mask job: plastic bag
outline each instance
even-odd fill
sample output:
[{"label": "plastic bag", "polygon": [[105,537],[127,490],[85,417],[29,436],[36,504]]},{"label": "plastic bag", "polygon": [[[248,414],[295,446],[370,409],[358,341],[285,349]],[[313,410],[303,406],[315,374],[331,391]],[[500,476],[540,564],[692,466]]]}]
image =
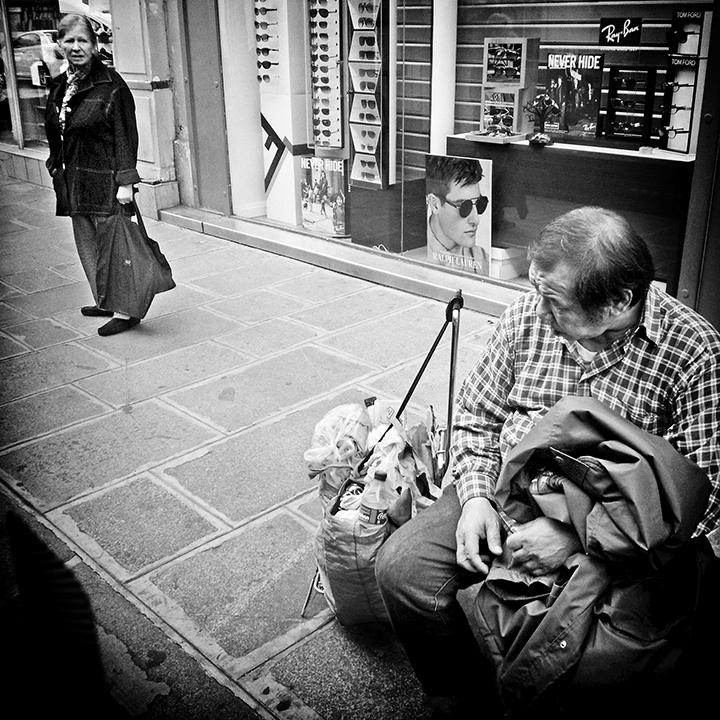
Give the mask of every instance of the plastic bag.
[{"label": "plastic bag", "polygon": [[96,278],[98,299],[98,306],[104,310],[126,313],[132,317],[144,319],[155,295],[175,287],[171,269],[157,243],[148,236],[139,214],[137,224],[124,212],[120,211],[103,220],[98,227],[98,261]]},{"label": "plastic bag", "polygon": [[368,438],[371,428],[371,419],[366,407],[360,404],[345,404],[337,407],[328,412],[316,425],[310,448],[304,454],[310,478],[317,478],[321,500],[324,506],[334,499],[344,482],[355,474],[355,469],[367,452]]}]

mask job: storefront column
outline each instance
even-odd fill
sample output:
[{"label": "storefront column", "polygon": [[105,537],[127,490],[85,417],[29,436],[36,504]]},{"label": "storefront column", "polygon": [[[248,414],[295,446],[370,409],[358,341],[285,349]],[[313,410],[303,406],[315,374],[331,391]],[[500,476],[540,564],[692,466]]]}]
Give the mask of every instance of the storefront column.
[{"label": "storefront column", "polygon": [[[256,68],[254,74],[268,79],[259,81],[260,91],[260,106],[265,140],[264,167],[268,219],[302,226],[301,189],[301,155],[307,154],[308,120],[307,66],[304,3],[293,0],[277,0],[272,4],[277,9],[254,17],[260,23],[278,23],[258,28],[257,34],[270,38],[260,44],[264,47],[277,49],[257,58],[259,62],[268,63],[267,67]],[[265,10],[262,3],[253,3],[258,10]]]},{"label": "storefront column", "polygon": [[433,3],[432,64],[431,85],[430,150],[431,154],[446,155],[446,141],[448,136],[454,134],[456,52],[457,30],[457,0],[446,0]]},{"label": "storefront column", "polygon": [[178,204],[179,200],[173,152],[175,123],[166,31],[162,4],[148,0],[109,0],[113,26],[113,51],[115,66],[134,94],[139,135],[138,170],[144,181],[139,185],[139,202],[142,212],[149,217],[157,218],[159,209]]}]

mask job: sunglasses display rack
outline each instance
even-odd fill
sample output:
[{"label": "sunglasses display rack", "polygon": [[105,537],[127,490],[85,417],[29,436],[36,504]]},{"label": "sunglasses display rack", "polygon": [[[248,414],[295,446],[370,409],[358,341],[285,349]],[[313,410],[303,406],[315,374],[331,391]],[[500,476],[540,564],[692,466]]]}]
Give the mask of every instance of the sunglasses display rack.
[{"label": "sunglasses display rack", "polygon": [[387,73],[383,61],[383,0],[348,0],[349,27],[348,40],[348,63],[350,87],[349,114],[348,118],[351,140],[350,184],[368,187],[385,187],[387,183],[387,169],[382,161],[386,153],[388,125],[383,102],[386,93]]},{"label": "sunglasses display rack", "polygon": [[699,89],[704,85],[705,70],[709,39],[705,19],[705,14],[702,10],[676,9],[673,14],[672,26],[666,35],[669,50],[667,70],[663,87],[662,119],[659,130],[661,148],[682,153],[695,152],[696,146],[698,114],[693,112],[695,107],[700,107],[702,100]]},{"label": "sunglasses display rack", "polygon": [[484,43],[484,59],[482,85],[481,121],[479,130],[466,136],[470,139],[488,142],[504,143],[524,138],[526,134],[532,132],[533,124],[522,111],[522,105],[536,93],[539,50],[539,38],[485,38]]},{"label": "sunglasses display rack", "polygon": [[344,146],[343,128],[344,124],[342,60],[341,55],[341,0],[309,0],[310,48],[310,66],[312,117],[311,144],[317,148],[340,149]]},{"label": "sunglasses display rack", "polygon": [[649,145],[652,140],[658,138],[658,100],[656,95],[657,69],[653,67],[625,66],[610,66],[606,96],[607,101],[602,120],[602,130],[607,139],[632,147],[642,144]]},{"label": "sunglasses display rack", "polygon": [[254,15],[254,24],[256,40],[257,66],[257,79],[259,84],[264,87],[265,85],[272,86],[280,79],[280,70],[278,38],[277,28],[279,24],[277,7],[268,4],[263,0],[255,0]]}]

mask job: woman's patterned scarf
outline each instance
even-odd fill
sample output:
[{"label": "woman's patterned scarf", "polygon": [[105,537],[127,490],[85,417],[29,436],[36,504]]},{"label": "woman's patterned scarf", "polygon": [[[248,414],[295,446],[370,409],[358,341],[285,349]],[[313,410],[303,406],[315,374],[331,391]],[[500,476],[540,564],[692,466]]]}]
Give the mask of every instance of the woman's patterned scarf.
[{"label": "woman's patterned scarf", "polygon": [[59,119],[62,130],[64,133],[66,121],[66,114],[69,101],[76,93],[82,80],[89,74],[91,67],[91,62],[86,65],[73,70],[72,66],[68,66],[67,75],[67,87],[63,99],[59,115]]}]

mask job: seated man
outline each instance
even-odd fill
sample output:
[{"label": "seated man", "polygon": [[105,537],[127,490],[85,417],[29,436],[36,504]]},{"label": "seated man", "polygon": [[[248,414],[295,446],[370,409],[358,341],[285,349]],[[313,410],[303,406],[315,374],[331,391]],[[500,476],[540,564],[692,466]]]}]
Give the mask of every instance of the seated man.
[{"label": "seated man", "polygon": [[[568,212],[548,225],[529,249],[531,291],[507,307],[475,368],[460,388],[453,426],[452,467],[454,482],[445,489],[441,498],[391,535],[378,556],[376,574],[395,633],[403,645],[437,717],[492,717],[494,694],[493,668],[484,667],[472,630],[456,596],[459,590],[483,580],[493,557],[501,554],[501,523],[494,504],[494,487],[504,458],[542,416],[564,396],[592,396],[647,432],[663,437],[706,472],[713,486],[707,511],[695,534],[707,534],[717,526],[720,513],[720,334],[702,317],[651,284],[655,270],[647,245],[620,216],[602,208],[585,207]],[[555,570],[583,547],[571,526],[539,517],[511,534],[506,545],[516,565],[537,576]]]}]

